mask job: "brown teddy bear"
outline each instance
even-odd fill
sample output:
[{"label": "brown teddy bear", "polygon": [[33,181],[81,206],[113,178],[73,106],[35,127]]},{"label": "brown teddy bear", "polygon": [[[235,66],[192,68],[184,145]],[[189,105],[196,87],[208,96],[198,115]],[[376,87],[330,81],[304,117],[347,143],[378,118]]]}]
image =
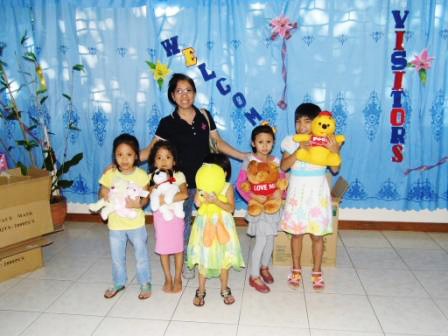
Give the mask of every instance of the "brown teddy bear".
[{"label": "brown teddy bear", "polygon": [[241,183],[240,184],[240,189],[245,192],[250,192],[249,197],[247,210],[249,215],[256,216],[260,215],[263,211],[268,214],[274,214],[280,210],[282,199],[282,193],[287,187],[287,182],[286,178],[280,178],[279,168],[272,162],[258,162],[254,160],[249,162],[247,169],[247,180]]}]

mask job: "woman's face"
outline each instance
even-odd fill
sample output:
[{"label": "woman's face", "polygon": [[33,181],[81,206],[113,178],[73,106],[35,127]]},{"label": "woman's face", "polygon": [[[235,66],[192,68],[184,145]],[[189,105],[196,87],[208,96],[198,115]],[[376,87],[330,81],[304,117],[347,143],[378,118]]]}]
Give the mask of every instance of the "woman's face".
[{"label": "woman's face", "polygon": [[178,107],[184,109],[188,109],[192,107],[194,101],[195,95],[193,88],[188,81],[185,80],[181,80],[177,82],[176,88],[172,94],[172,96]]}]

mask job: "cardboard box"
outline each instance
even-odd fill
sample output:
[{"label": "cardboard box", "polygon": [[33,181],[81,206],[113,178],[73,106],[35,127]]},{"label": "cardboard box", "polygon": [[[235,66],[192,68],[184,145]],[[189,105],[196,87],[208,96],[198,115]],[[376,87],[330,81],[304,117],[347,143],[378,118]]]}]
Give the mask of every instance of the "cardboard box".
[{"label": "cardboard box", "polygon": [[[339,203],[348,186],[347,182],[340,176],[331,191],[333,203],[333,233],[324,237],[324,249],[322,265],[327,266],[336,266],[336,254],[338,230],[338,223]],[[273,255],[273,265],[284,266],[292,266],[290,242],[291,235],[280,231],[275,240]],[[313,264],[311,243],[311,239],[307,233],[303,238],[301,261],[301,266],[312,266]]]},{"label": "cardboard box", "polygon": [[50,178],[46,170],[34,169],[29,169],[29,176],[21,176],[19,168],[7,170],[5,173],[9,176],[0,176],[0,248],[4,247],[54,231],[52,220],[49,201],[50,193]]},{"label": "cardboard box", "polygon": [[7,248],[0,249],[0,282],[10,279],[24,273],[32,271],[43,266],[42,247],[51,243],[45,238],[39,237],[21,243],[12,245]]}]

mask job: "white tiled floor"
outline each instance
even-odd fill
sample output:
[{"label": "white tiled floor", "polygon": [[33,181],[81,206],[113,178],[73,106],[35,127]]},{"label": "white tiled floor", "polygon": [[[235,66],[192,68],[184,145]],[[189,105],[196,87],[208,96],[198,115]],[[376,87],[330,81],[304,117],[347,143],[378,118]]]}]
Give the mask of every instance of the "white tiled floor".
[{"label": "white tiled floor", "polygon": [[[44,249],[46,267],[0,284],[0,335],[38,335],[75,336],[90,335],[101,336],[175,335],[214,336],[226,335],[343,336],[383,336],[448,335],[448,234],[434,233],[359,231],[341,231],[338,246],[337,267],[323,269],[326,282],[326,289],[318,294],[312,289],[309,277],[311,268],[304,268],[304,284],[297,290],[290,289],[285,283],[289,270],[285,267],[273,267],[274,283],[269,294],[260,294],[247,284],[247,269],[240,272],[230,271],[230,286],[236,299],[235,305],[225,306],[219,294],[219,281],[215,279],[207,282],[206,305],[200,308],[193,306],[192,301],[197,284],[196,280],[184,281],[183,291],[178,294],[167,294],[162,291],[163,277],[159,259],[152,251],[154,234],[150,225],[150,249],[153,277],[153,295],[148,301],[137,300],[139,288],[135,280],[135,266],[132,249],[128,249],[128,287],[111,300],[103,299],[103,291],[110,285],[111,269],[106,226],[92,223],[66,223],[66,230],[50,236],[55,242]],[[252,242],[245,234],[245,228],[238,228],[244,255],[247,261]]]}]

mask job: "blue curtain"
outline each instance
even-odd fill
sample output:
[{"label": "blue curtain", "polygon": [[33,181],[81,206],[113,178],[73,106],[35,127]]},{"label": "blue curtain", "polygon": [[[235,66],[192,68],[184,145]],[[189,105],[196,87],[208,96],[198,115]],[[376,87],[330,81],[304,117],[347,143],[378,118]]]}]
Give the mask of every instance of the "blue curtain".
[{"label": "blue curtain", "polygon": [[[143,147],[149,143],[160,119],[173,111],[166,97],[167,79],[160,90],[145,61],[167,64],[171,72],[183,72],[195,79],[198,91],[196,105],[210,110],[216,120],[221,136],[236,148],[250,152],[250,132],[258,118],[271,121],[277,127],[275,155],[280,155],[280,142],[283,137],[294,132],[294,110],[301,102],[312,102],[332,112],[338,123],[337,132],[345,135],[346,142],[342,150],[343,163],[340,173],[350,183],[342,206],[348,208],[384,208],[397,210],[448,209],[448,136],[447,132],[448,28],[448,0],[412,1],[387,0],[255,1],[220,0],[204,1],[113,1],[71,0],[2,1],[0,7],[2,58],[7,59],[10,78],[20,79],[18,52],[22,35],[27,31],[30,36],[28,48],[36,53],[46,77],[49,95],[44,108],[37,111],[33,102],[24,94],[19,97],[23,112],[42,116],[52,132],[51,140],[60,157],[67,137],[69,157],[81,150],[85,158],[67,175],[76,181],[65,193],[70,202],[90,203],[96,199],[99,175],[111,161],[112,140],[121,132],[135,134]],[[399,30],[392,11],[398,11],[404,27],[403,44],[408,62],[425,47],[434,59],[427,73],[427,84],[422,83],[415,69],[407,67],[402,80],[401,104],[407,117],[396,139],[391,122],[391,113],[394,102],[392,92],[395,77],[392,66],[398,67],[403,55],[393,58]],[[270,20],[283,14],[299,25],[286,42],[287,106],[283,111],[277,104],[282,95],[285,83],[282,77],[282,38],[271,39]],[[15,123],[1,119],[1,140],[11,144],[11,135],[18,131]],[[181,51],[190,47],[195,49],[197,65],[187,67]],[[66,118],[70,110],[79,132],[66,129]],[[82,63],[86,70],[71,77],[71,66]],[[69,92],[73,95],[73,105],[68,104],[61,94]],[[240,162],[232,161],[234,181]],[[396,153],[392,148],[401,142],[403,150]],[[164,48],[177,42],[179,51]],[[243,208],[245,204],[238,198],[236,207]],[[392,157],[402,157],[401,162],[393,162]]]}]

